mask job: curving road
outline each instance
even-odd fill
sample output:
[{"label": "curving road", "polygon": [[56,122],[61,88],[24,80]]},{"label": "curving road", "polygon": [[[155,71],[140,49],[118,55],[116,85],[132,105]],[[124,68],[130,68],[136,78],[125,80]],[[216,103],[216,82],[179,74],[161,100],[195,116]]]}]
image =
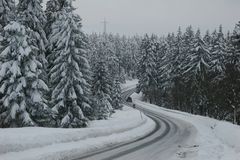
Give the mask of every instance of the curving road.
[{"label": "curving road", "polygon": [[[126,144],[123,144],[109,148],[105,148],[103,149],[87,155],[84,155],[77,160],[81,160],[124,160],[151,160],[178,159],[179,153],[179,149],[183,146],[188,146],[192,145],[191,139],[195,136],[196,132],[195,128],[190,124],[186,122],[158,113],[154,113],[151,109],[147,109],[137,105],[137,109],[138,109],[151,118],[156,122],[156,127],[154,131],[142,138]],[[126,91],[122,95],[124,99],[131,95],[135,92],[135,89],[131,89]]]}]

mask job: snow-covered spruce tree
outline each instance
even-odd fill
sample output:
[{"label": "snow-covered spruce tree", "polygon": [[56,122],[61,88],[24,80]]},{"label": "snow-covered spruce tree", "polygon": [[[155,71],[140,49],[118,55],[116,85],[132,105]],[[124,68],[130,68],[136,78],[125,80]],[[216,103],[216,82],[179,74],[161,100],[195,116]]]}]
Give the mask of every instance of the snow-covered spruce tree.
[{"label": "snow-covered spruce tree", "polygon": [[[38,79],[44,81],[48,86],[48,79],[46,71],[47,63],[45,56],[46,49],[45,48],[48,42],[46,38],[46,35],[44,31],[44,27],[46,23],[46,17],[42,8],[42,0],[19,0],[19,2],[17,6],[17,10],[18,20],[21,24],[32,30],[31,34],[29,34],[30,38],[32,41],[31,43],[37,48],[36,52],[36,59],[41,63],[41,67],[39,68],[40,72],[36,75]],[[39,91],[39,93],[43,98],[47,99],[47,92],[45,91]],[[49,123],[47,122],[40,122],[45,124],[39,124],[42,125],[49,125]],[[38,119],[42,121],[42,119],[39,115]],[[33,112],[37,112],[35,110],[35,108]],[[51,113],[47,113],[45,114],[49,114]]]},{"label": "snow-covered spruce tree", "polygon": [[42,124],[42,119],[46,118],[47,106],[41,92],[48,90],[47,85],[38,77],[41,73],[42,64],[37,58],[38,48],[33,44],[37,43],[31,37],[33,31],[17,22],[12,22],[4,28],[4,38],[1,42],[2,47],[0,56],[3,61],[2,66],[0,72],[0,92],[4,95],[1,99],[2,104],[0,108],[0,127],[13,127],[34,126],[38,124]]},{"label": "snow-covered spruce tree", "polygon": [[167,63],[169,63],[172,65],[171,66],[165,73],[169,72],[170,74],[168,80],[169,78],[168,86],[170,95],[169,97],[172,104],[168,104],[171,106],[175,106],[175,109],[185,110],[185,105],[183,105],[183,101],[185,93],[184,94],[185,89],[183,83],[182,72],[182,63],[184,60],[184,54],[183,49],[184,51],[183,44],[183,35],[181,31],[181,28],[179,27],[177,34],[175,37],[173,37],[171,41],[172,45],[167,45],[172,48],[168,48],[168,51],[170,51],[170,56],[165,56],[169,58],[169,59]]},{"label": "snow-covered spruce tree", "polygon": [[218,73],[217,79],[218,78],[223,76],[224,66],[224,55],[226,51],[225,52],[226,43],[223,32],[222,31],[222,25],[221,27],[220,25],[218,33],[215,29],[211,37],[210,47],[209,49],[211,53],[213,66],[212,69],[213,71]]},{"label": "snow-covered spruce tree", "polygon": [[157,76],[158,92],[156,95],[156,97],[163,97],[161,98],[162,99],[158,98],[156,103],[159,104],[163,103],[162,102],[166,97],[164,96],[167,91],[167,88],[169,88],[169,84],[170,82],[168,78],[169,78],[169,73],[167,69],[167,67],[170,65],[167,65],[171,62],[167,61],[170,59],[168,58],[169,52],[167,52],[168,44],[165,39],[162,39],[160,43],[159,50],[156,59]]},{"label": "snow-covered spruce tree", "polygon": [[194,34],[195,34],[191,26],[189,26],[188,28],[187,26],[185,33],[183,35],[183,49],[181,65],[180,66],[181,76],[184,81],[184,85],[182,89],[183,90],[184,90],[183,96],[184,98],[182,101],[182,102],[185,107],[184,111],[191,112],[192,110],[190,97],[192,96],[191,82],[187,80],[186,82],[186,80],[188,76],[188,74],[182,74],[185,72],[185,68],[188,64],[189,63],[189,59],[188,56],[192,54],[192,51],[194,47]]},{"label": "snow-covered spruce tree", "polygon": [[0,0],[0,31],[2,32],[4,27],[12,20],[13,20],[14,16],[15,6],[14,0]]},{"label": "snow-covered spruce tree", "polygon": [[207,97],[209,105],[208,104],[207,110],[207,114],[219,119],[221,112],[220,114],[221,107],[223,111],[222,105],[226,105],[222,102],[222,99],[224,99],[222,92],[223,84],[219,84],[222,83],[222,79],[224,79],[225,73],[224,74],[225,66],[224,62],[226,50],[226,44],[224,36],[222,32],[222,26],[219,26],[219,31],[215,30],[214,31],[211,35],[211,36],[207,33],[204,38],[206,46],[210,52],[211,54],[211,61],[212,65],[210,69],[208,75],[208,80],[204,81],[211,84],[207,87]]},{"label": "snow-covered spruce tree", "polygon": [[156,67],[156,61],[157,47],[155,42],[155,38],[154,36],[150,37],[147,35],[146,34],[143,40],[140,48],[141,59],[139,63],[139,67],[138,72],[139,83],[137,87],[138,92],[142,91],[145,96],[150,102],[151,103],[153,103],[154,99],[155,99],[154,94],[157,87],[156,72],[157,74]]},{"label": "snow-covered spruce tree", "polygon": [[238,69],[239,71],[240,69],[240,22],[237,23],[235,28],[231,39],[232,39],[232,43],[235,49],[235,62]]},{"label": "snow-covered spruce tree", "polygon": [[203,38],[204,41],[209,47],[212,41],[212,38],[210,34],[209,30],[207,30]]},{"label": "snow-covered spruce tree", "polygon": [[38,49],[38,57],[37,55],[38,60],[42,63],[43,67],[42,68],[42,72],[40,76],[47,84],[48,77],[47,79],[46,67],[47,69],[46,51],[46,46],[48,45],[48,41],[46,37],[46,34],[44,30],[47,20],[44,12],[42,8],[42,0],[19,0],[18,6],[17,7],[18,19],[21,24],[24,25],[34,31],[32,35],[32,39],[35,39],[35,45]]},{"label": "snow-covered spruce tree", "polygon": [[183,73],[184,71],[184,67],[188,64],[188,60],[187,57],[191,54],[192,50],[194,47],[194,36],[195,38],[194,34],[195,34],[191,26],[187,27],[185,32],[183,36],[183,61],[181,67]]},{"label": "snow-covered spruce tree", "polygon": [[237,59],[236,50],[230,38],[227,38],[227,39],[224,56],[224,68],[223,75],[219,78],[212,83],[214,93],[213,91],[214,108],[211,108],[211,113],[209,114],[215,118],[222,120],[228,120],[234,122],[234,109],[238,110],[237,109],[239,105],[240,101],[240,87],[239,83],[240,75],[240,70],[237,69],[237,65],[239,62]]},{"label": "snow-covered spruce tree", "polygon": [[186,82],[190,82],[192,91],[192,97],[191,101],[192,103],[192,107],[197,108],[197,113],[195,110],[194,112],[202,115],[206,114],[207,92],[208,84],[209,86],[208,79],[208,73],[212,65],[211,59],[211,55],[200,35],[200,30],[198,30],[195,36],[194,43],[194,48],[191,49],[191,54],[188,55],[187,59],[188,63],[185,67],[185,71],[183,72],[185,75],[184,77]]},{"label": "snow-covered spruce tree", "polygon": [[[224,97],[227,102],[228,110],[233,111],[236,113],[240,108],[239,103],[240,105],[240,82],[239,84],[240,76],[240,21],[236,26],[231,37],[231,38],[227,43],[227,47],[226,60],[225,69],[226,67],[225,74],[224,80],[223,80],[225,84],[225,89],[223,92],[225,96],[226,97]],[[232,116],[231,116],[234,123],[236,123],[237,119],[236,118],[236,114],[232,114]]]},{"label": "snow-covered spruce tree", "polygon": [[93,69],[93,74],[92,91],[94,99],[94,110],[95,118],[98,119],[106,119],[112,114],[113,110],[113,108],[111,104],[112,100],[111,98],[112,88],[112,84],[108,70],[106,62],[106,57],[104,57],[104,53],[106,52],[106,45],[103,41],[97,51],[98,55],[98,61],[97,61],[95,66]]},{"label": "snow-covered spruce tree", "polygon": [[[86,118],[87,117],[89,119],[93,117],[93,110],[91,106],[92,104],[92,99],[91,101],[92,96],[91,85],[93,73],[92,72],[91,67],[89,63],[88,52],[89,54],[89,47],[88,41],[86,35],[82,32],[78,33],[81,35],[82,39],[82,43],[79,44],[79,48],[81,47],[87,51],[83,51],[82,49],[81,56],[81,63],[79,64],[80,70],[85,81],[83,81],[82,90],[83,88],[84,93],[85,94],[80,97],[78,97],[78,100],[82,107],[83,112]],[[80,20],[79,22],[81,21],[80,17],[76,15],[76,21]]]},{"label": "snow-covered spruce tree", "polygon": [[130,38],[128,44],[129,42],[130,47],[129,45],[130,51],[131,61],[129,65],[130,75],[131,77],[129,78],[136,78],[136,74],[138,66],[138,64],[137,66],[140,56],[137,54],[139,54],[140,42],[137,41],[141,38],[137,36],[135,36]]},{"label": "snow-covered spruce tree", "polygon": [[52,25],[52,32],[49,39],[51,44],[52,44],[56,47],[51,51],[54,58],[51,70],[50,71],[50,80],[52,92],[51,101],[52,101],[53,109],[57,122],[57,125],[65,128],[76,127],[83,127],[87,125],[87,120],[84,115],[83,110],[85,108],[90,108],[87,91],[88,92],[89,85],[86,79],[89,69],[88,61],[86,58],[86,39],[85,35],[81,32],[81,18],[77,15],[73,13],[74,9],[71,1],[64,1],[63,8],[59,11],[58,16],[56,20]]},{"label": "snow-covered spruce tree", "polygon": [[123,106],[122,103],[121,91],[120,82],[117,78],[114,83],[113,89],[112,104],[113,108],[116,109],[122,109]]},{"label": "snow-covered spruce tree", "polygon": [[109,78],[109,76],[106,65],[106,62],[105,62],[101,60],[101,61],[98,62],[97,66],[98,67],[94,69],[93,78],[93,88],[92,90],[94,98],[94,111],[96,119],[106,119],[110,116],[113,111],[113,109],[111,103],[112,100],[110,95],[111,93],[111,86]]}]

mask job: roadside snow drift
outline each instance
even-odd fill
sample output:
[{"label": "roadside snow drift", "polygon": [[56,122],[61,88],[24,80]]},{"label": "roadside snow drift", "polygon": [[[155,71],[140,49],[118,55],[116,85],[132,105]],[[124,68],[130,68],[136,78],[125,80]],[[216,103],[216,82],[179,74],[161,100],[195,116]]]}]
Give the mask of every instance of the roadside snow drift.
[{"label": "roadside snow drift", "polygon": [[190,123],[195,126],[197,130],[197,134],[196,139],[194,144],[190,144],[187,146],[179,146],[179,152],[174,156],[174,160],[182,159],[187,160],[240,160],[240,126],[234,125],[228,122],[220,121],[206,117],[194,115],[183,112],[172,110],[167,109],[154,105],[147,103],[141,101],[142,95],[137,94],[133,94],[132,97],[136,105],[142,108],[146,108],[151,110],[157,113],[160,113],[172,117],[177,118]]},{"label": "roadside snow drift", "polygon": [[155,128],[155,123],[150,119],[145,116],[141,118],[139,111],[132,109],[128,107],[124,107],[122,111],[118,111],[108,120],[95,121],[91,122],[90,127],[82,129],[69,129],[37,128],[24,128],[4,129],[0,129],[0,160],[52,160],[69,159],[81,157],[84,154],[91,152],[111,146],[124,143],[135,140],[148,134]]}]

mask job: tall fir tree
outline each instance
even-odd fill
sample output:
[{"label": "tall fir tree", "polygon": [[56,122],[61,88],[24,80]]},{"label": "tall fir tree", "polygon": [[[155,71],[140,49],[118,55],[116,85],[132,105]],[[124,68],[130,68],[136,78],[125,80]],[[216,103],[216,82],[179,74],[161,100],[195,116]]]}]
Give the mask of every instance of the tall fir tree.
[{"label": "tall fir tree", "polygon": [[185,94],[184,91],[185,90],[182,84],[183,84],[182,73],[181,74],[182,68],[181,64],[184,60],[183,43],[183,36],[180,26],[177,33],[178,34],[174,37],[173,42],[172,51],[171,55],[172,55],[170,60],[169,63],[172,63],[172,66],[170,70],[170,75],[169,79],[171,83],[170,88],[171,94],[170,98],[173,104],[173,105],[177,106],[177,109],[182,109],[183,106],[182,101],[183,98]]},{"label": "tall fir tree", "polygon": [[240,101],[240,22],[238,22],[235,27],[233,34],[230,41],[230,44],[228,44],[228,62],[226,68],[226,74],[227,74],[226,78],[228,78],[228,82],[227,80],[228,86],[228,94],[227,96],[229,107],[230,105],[234,112],[232,118],[233,116],[233,123],[237,124],[237,121],[240,121],[238,118],[237,120],[237,113],[240,113],[240,105],[239,107]]},{"label": "tall fir tree", "polygon": [[71,1],[65,0],[62,8],[59,12],[56,21],[52,25],[52,32],[49,39],[51,44],[55,46],[51,51],[54,58],[51,65],[52,67],[50,71],[50,81],[52,92],[51,100],[53,106],[53,110],[57,121],[57,125],[65,128],[76,127],[83,127],[87,125],[87,120],[83,112],[83,109],[90,108],[88,93],[89,91],[89,83],[87,80],[87,75],[89,71],[89,66],[88,61],[86,57],[86,38],[81,29],[81,18],[77,15],[73,13],[74,9]]},{"label": "tall fir tree", "polygon": [[207,30],[203,38],[204,42],[209,46],[210,46],[212,39],[211,35],[210,34],[209,30]]},{"label": "tall fir tree", "polygon": [[235,51],[235,61],[237,62],[235,62],[238,69],[239,71],[240,69],[240,23],[239,21],[236,25],[231,39],[232,39],[232,43],[234,47]]},{"label": "tall fir tree", "polygon": [[114,109],[122,109],[123,106],[122,103],[121,91],[120,82],[118,79],[115,79],[113,88],[112,105]]},{"label": "tall fir tree", "polygon": [[4,38],[1,42],[3,47],[0,55],[3,60],[2,66],[0,72],[0,79],[1,83],[0,92],[4,95],[1,99],[2,105],[0,111],[0,127],[16,127],[33,126],[38,125],[42,126],[43,124],[42,120],[47,117],[46,113],[48,108],[45,100],[42,96],[41,92],[48,90],[48,88],[44,81],[38,78],[38,76],[41,72],[42,63],[37,59],[37,49],[35,45],[34,39],[31,38],[32,30],[22,25],[17,22],[12,22],[5,27],[4,34]]},{"label": "tall fir tree", "polygon": [[212,66],[212,68],[214,72],[218,72],[218,75],[222,76],[222,74],[224,70],[224,55],[226,51],[225,50],[226,43],[223,32],[222,31],[222,26],[220,25],[218,33],[216,30],[215,30],[212,35],[212,39],[210,45],[210,51],[212,55],[213,68]]},{"label": "tall fir tree", "polygon": [[150,37],[147,35],[145,35],[141,45],[140,51],[142,55],[141,59],[139,63],[139,68],[138,73],[139,83],[137,87],[139,93],[141,90],[152,104],[154,100],[154,98],[153,97],[155,89],[157,88],[157,81],[156,72],[157,74],[156,67],[156,63],[157,47],[155,42],[155,38],[154,36]]},{"label": "tall fir tree", "polygon": [[[19,0],[19,2],[17,6],[17,19],[21,24],[30,29],[33,32],[29,32],[29,36],[31,40],[32,38],[31,44],[36,47],[36,59],[39,63],[38,65],[38,69],[39,71],[35,73],[36,75],[35,74],[36,81],[43,81],[46,85],[47,83],[48,86],[46,69],[47,61],[45,57],[45,47],[48,42],[46,38],[46,35],[44,31],[44,26],[46,22],[45,14],[44,14],[41,3],[42,3],[42,0]],[[35,118],[33,119],[38,119],[39,123],[42,123],[39,125],[43,125],[43,123],[47,123],[48,120],[44,121],[42,117],[47,117],[47,115],[51,113],[41,112],[40,110],[42,109],[40,109],[43,104],[39,105],[35,105],[37,103],[32,100],[31,102],[33,107],[31,109],[32,114]],[[37,84],[32,84],[30,89],[29,87],[30,92],[34,92],[34,94],[37,94],[41,97],[42,101],[41,103],[47,104],[46,95],[47,91],[49,90],[43,90],[36,85]]]},{"label": "tall fir tree", "polygon": [[185,74],[186,81],[190,82],[192,91],[191,90],[192,96],[191,94],[192,99],[191,100],[192,106],[194,106],[198,108],[198,112],[197,113],[202,115],[206,113],[206,106],[207,100],[206,96],[208,84],[208,73],[212,65],[211,62],[211,55],[205,43],[202,39],[200,34],[200,30],[198,30],[195,36],[193,47],[191,50],[191,54],[188,55],[187,60],[188,62],[183,73]]},{"label": "tall fir tree", "polygon": [[[97,63],[95,69],[94,67],[93,76],[92,91],[94,98],[94,110],[95,118],[98,119],[106,119],[112,114],[113,110],[113,108],[111,102],[112,102],[111,95],[112,92],[111,81],[109,78],[110,76],[108,72],[106,63],[104,59],[105,58],[99,58],[99,60]],[[104,51],[104,45],[103,45],[99,51],[102,52]]]}]

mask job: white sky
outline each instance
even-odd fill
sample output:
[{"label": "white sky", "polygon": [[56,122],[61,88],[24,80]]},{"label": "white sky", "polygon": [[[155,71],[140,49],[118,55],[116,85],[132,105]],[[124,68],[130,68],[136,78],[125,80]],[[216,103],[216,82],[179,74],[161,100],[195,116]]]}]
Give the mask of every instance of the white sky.
[{"label": "white sky", "polygon": [[221,24],[223,25],[225,31],[232,30],[237,22],[240,21],[240,0],[75,0],[74,5],[77,9],[76,12],[83,18],[83,30],[88,33],[95,32],[103,32],[103,25],[101,22],[105,17],[108,22],[107,28],[108,32],[124,34],[128,35],[150,33],[155,33],[159,35],[164,35],[170,32],[175,32],[179,26],[185,27],[191,24],[195,29],[199,27],[204,32],[208,29],[213,30]]}]

